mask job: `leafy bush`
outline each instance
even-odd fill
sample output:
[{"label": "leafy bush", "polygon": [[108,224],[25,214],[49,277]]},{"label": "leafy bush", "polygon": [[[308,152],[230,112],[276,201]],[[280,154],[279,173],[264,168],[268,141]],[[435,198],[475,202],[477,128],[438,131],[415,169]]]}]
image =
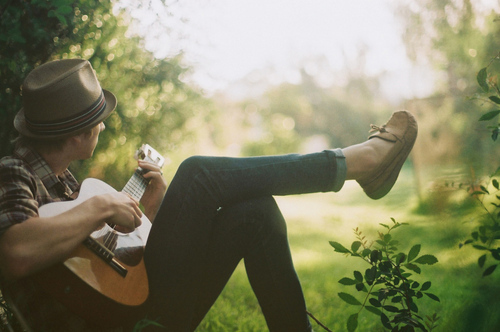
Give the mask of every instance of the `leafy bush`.
[{"label": "leafy bush", "polygon": [[360,258],[371,266],[363,272],[355,270],[352,278],[344,277],[338,282],[347,286],[354,286],[357,292],[363,293],[363,299],[359,300],[349,293],[341,292],[337,295],[348,304],[360,307],[357,312],[349,316],[347,323],[347,331],[353,331],[357,330],[359,313],[364,309],[380,317],[383,326],[392,331],[413,331],[417,328],[423,331],[430,331],[434,329],[439,318],[436,314],[429,316],[422,317],[417,306],[416,300],[425,296],[439,302],[441,300],[434,294],[429,292],[432,283],[428,280],[422,284],[412,278],[413,273],[421,274],[421,265],[432,265],[438,262],[437,258],[431,254],[420,255],[421,245],[417,244],[412,247],[408,253],[398,252],[399,241],[394,238],[391,231],[408,223],[400,223],[391,218],[393,225],[379,224],[386,229],[385,233],[379,232],[377,241],[369,245],[367,239],[358,228],[354,230],[357,240],[352,243],[349,250],[338,242],[329,242],[336,252]]},{"label": "leafy bush", "polygon": [[[469,185],[468,189],[472,196],[478,201],[485,211],[483,222],[471,233],[471,237],[464,242],[459,244],[460,248],[466,245],[470,244],[476,249],[485,252],[478,259],[478,265],[482,270],[484,267],[483,276],[487,276],[493,273],[497,267],[500,260],[500,247],[497,242],[500,238],[500,186],[498,178],[500,177],[500,166],[496,171],[489,177],[485,184],[479,186]],[[480,70],[477,75],[477,81],[482,91],[476,95],[475,99],[481,100],[486,105],[491,105],[493,109],[482,115],[478,121],[491,121],[496,119],[500,113],[500,91],[498,83],[497,75],[490,73],[489,68],[494,62],[500,60],[500,51],[490,62],[488,65]],[[491,137],[493,141],[496,141],[500,132],[500,120],[498,124],[487,126],[491,131]],[[486,264],[489,256],[495,262],[492,264]]]},{"label": "leafy bush", "polygon": [[[486,103],[491,105],[495,108],[500,108],[500,90],[498,84],[498,77],[488,72],[489,67],[496,61],[500,61],[500,51],[490,62],[488,65],[480,70],[477,75],[477,81],[483,92],[477,95],[476,94],[476,98],[485,102]],[[487,121],[495,119],[500,113],[500,109],[495,109],[484,114],[480,117],[479,121]],[[496,141],[500,132],[500,121],[495,125],[488,126],[491,130],[492,134],[492,140]]]}]

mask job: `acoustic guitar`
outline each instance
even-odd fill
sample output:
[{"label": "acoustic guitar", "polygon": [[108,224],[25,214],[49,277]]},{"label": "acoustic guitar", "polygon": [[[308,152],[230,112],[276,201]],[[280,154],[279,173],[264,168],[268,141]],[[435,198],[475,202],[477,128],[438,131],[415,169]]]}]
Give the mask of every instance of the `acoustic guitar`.
[{"label": "acoustic guitar", "polygon": [[[115,230],[112,225],[106,225],[92,233],[71,255],[66,261],[44,270],[36,275],[34,279],[40,287],[58,300],[76,314],[89,321],[103,327],[109,327],[120,326],[124,321],[138,319],[143,313],[144,306],[149,294],[149,287],[143,259],[144,249],[152,223],[143,214],[141,226],[131,233],[122,233]],[[83,181],[81,187],[78,198],[74,200],[47,204],[40,207],[39,212],[40,216],[45,217],[55,216],[71,209],[91,197],[102,194],[116,192],[112,187],[99,180],[90,178]],[[144,170],[138,168],[122,190],[139,201],[149,182],[143,176]],[[135,154],[136,159],[143,159],[162,167],[165,159],[155,150],[145,143]]]}]

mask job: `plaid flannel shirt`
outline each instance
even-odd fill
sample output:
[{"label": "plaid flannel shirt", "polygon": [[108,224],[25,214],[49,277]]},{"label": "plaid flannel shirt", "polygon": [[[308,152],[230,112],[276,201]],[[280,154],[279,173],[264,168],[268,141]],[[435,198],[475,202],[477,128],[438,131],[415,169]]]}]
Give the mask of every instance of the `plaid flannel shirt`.
[{"label": "plaid flannel shirt", "polygon": [[[0,163],[0,237],[13,225],[21,223],[30,218],[38,216],[38,208],[46,203],[68,200],[74,191],[78,191],[79,185],[68,169],[61,176],[56,176],[42,157],[35,151],[27,147],[17,147],[12,156],[1,158]],[[8,291],[19,310],[23,313],[24,319],[35,332],[56,331],[72,332],[121,331],[121,329],[108,330],[92,328],[80,318],[72,313],[63,306],[41,291],[28,279],[23,279],[9,286]]]}]

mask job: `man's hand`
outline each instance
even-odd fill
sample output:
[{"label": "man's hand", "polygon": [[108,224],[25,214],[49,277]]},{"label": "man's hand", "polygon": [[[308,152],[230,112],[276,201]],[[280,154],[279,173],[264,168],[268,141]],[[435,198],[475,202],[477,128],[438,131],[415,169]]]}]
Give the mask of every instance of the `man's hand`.
[{"label": "man's hand", "polygon": [[141,223],[142,212],[139,207],[139,203],[127,194],[122,192],[116,192],[118,193],[107,194],[96,196],[99,201],[100,207],[104,209],[105,213],[105,221],[109,224],[116,225],[115,230],[126,233],[134,231]]},{"label": "man's hand", "polygon": [[154,220],[155,216],[161,205],[165,193],[168,185],[167,181],[166,181],[160,168],[156,164],[140,160],[139,159],[138,164],[141,168],[150,171],[142,176],[150,181],[143,196],[142,195],[141,202],[144,207],[146,216],[152,221]]}]

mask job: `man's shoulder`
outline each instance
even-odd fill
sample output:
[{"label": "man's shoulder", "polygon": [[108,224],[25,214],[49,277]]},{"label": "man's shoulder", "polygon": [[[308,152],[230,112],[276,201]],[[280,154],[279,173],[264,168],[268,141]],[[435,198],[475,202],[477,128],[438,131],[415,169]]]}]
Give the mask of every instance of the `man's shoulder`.
[{"label": "man's shoulder", "polygon": [[0,172],[4,173],[7,172],[13,172],[16,174],[23,173],[27,174],[36,175],[37,174],[36,169],[43,169],[47,168],[46,163],[40,156],[36,151],[28,147],[23,146],[19,146],[13,151],[12,155],[6,156],[0,159]]},{"label": "man's shoulder", "polygon": [[24,160],[16,156],[12,155],[13,156],[6,156],[0,159],[0,173],[32,173],[30,165]]},{"label": "man's shoulder", "polygon": [[0,159],[0,167],[4,167],[21,166],[25,165],[25,162],[22,160],[13,156],[5,156]]}]

